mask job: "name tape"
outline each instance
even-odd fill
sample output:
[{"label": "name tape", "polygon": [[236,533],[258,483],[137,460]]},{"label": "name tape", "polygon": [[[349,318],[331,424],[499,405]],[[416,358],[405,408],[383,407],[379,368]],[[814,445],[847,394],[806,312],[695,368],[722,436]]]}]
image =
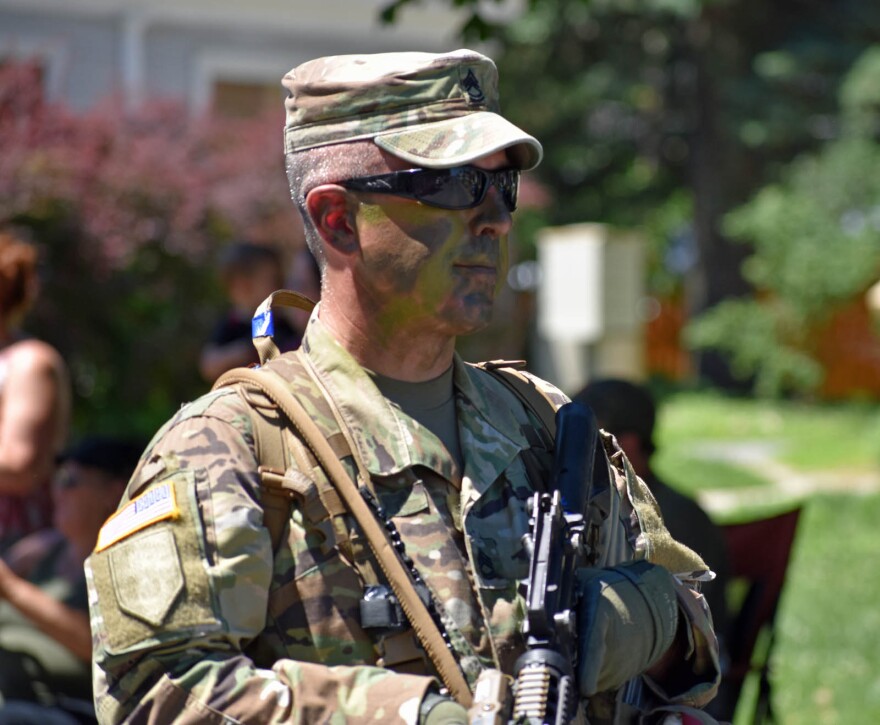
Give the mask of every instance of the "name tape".
[{"label": "name tape", "polygon": [[159,521],[178,517],[180,513],[176,500],[174,488],[171,482],[165,482],[154,487],[132,500],[123,508],[108,518],[100,530],[95,551],[100,551],[136,532]]}]

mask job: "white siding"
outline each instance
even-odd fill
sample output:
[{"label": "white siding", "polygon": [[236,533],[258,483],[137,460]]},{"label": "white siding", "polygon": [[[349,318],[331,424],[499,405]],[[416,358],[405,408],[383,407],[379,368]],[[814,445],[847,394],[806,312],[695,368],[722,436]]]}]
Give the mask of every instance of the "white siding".
[{"label": "white siding", "polygon": [[46,69],[46,91],[53,98],[63,99],[76,109],[86,109],[113,91],[121,91],[129,104],[134,106],[143,98],[156,95],[186,100],[195,111],[210,103],[211,87],[217,79],[269,84],[278,83],[286,71],[304,60],[328,54],[401,50],[441,51],[459,46],[454,34],[463,17],[440,1],[403,11],[394,27],[379,26],[378,11],[388,0],[216,0],[0,0],[0,57],[39,57]]}]

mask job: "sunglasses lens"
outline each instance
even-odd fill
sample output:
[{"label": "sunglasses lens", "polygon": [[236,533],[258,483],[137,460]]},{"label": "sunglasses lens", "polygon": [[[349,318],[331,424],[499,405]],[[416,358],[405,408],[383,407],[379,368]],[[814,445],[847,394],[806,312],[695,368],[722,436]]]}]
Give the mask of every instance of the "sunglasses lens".
[{"label": "sunglasses lens", "polygon": [[423,171],[412,176],[413,184],[413,196],[421,202],[438,207],[450,209],[463,209],[472,207],[479,202],[486,179],[480,175],[476,169],[463,167],[454,169]]},{"label": "sunglasses lens", "polygon": [[514,211],[517,206],[520,172],[515,170],[507,169],[495,173],[494,178],[494,184],[501,194],[504,201],[509,211]]},{"label": "sunglasses lens", "polygon": [[483,202],[490,183],[496,186],[509,212],[516,209],[520,174],[518,170],[509,169],[490,171],[468,166],[446,169],[405,171],[358,179],[349,179],[343,184],[350,189],[376,193],[397,194],[440,208],[458,210],[474,208]]},{"label": "sunglasses lens", "polygon": [[488,176],[484,171],[470,167],[462,167],[455,170],[453,177],[458,183],[459,192],[462,202],[463,208],[467,208],[475,206],[482,202],[486,192],[489,182]]},{"label": "sunglasses lens", "polygon": [[416,198],[425,203],[449,209],[463,209],[472,208],[482,203],[489,185],[492,184],[497,188],[509,211],[515,210],[517,202],[520,171],[509,169],[491,172],[472,167],[459,167],[454,169],[423,172],[421,188],[414,189]]}]

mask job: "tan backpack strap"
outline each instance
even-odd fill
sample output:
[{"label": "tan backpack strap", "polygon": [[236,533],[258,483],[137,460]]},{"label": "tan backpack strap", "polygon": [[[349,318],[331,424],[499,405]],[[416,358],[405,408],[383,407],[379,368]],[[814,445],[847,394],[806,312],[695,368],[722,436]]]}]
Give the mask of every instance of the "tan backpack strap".
[{"label": "tan backpack strap", "polygon": [[344,420],[334,399],[317,373],[306,355],[300,349],[294,352],[294,356],[311,379],[313,383],[318,389],[335,420],[339,430],[335,435],[325,439],[340,459],[345,456],[339,455],[339,448],[345,449],[347,455],[351,455],[356,467],[358,479],[362,484],[367,485],[371,493],[375,493],[369,485],[371,481],[371,475],[359,456],[355,453],[356,447],[350,431]]},{"label": "tan backpack strap", "polygon": [[273,400],[288,418],[313,452],[319,463],[334,485],[365,536],[396,597],[422,645],[438,672],[444,684],[456,700],[465,707],[470,707],[472,696],[463,674],[426,607],[413,586],[408,572],[395,551],[383,527],[359,492],[357,485],[348,474],[318,427],[282,380],[274,374],[264,371],[240,368],[224,374],[214,386],[238,383],[257,388]]},{"label": "tan backpack strap", "polygon": [[258,353],[261,364],[265,364],[269,361],[278,357],[280,353],[273,338],[274,330],[273,310],[279,307],[289,307],[311,312],[315,306],[315,302],[306,296],[291,290],[281,289],[270,294],[258,307],[252,320],[253,343]]},{"label": "tan backpack strap", "polygon": [[[297,496],[303,496],[304,500],[310,499],[309,489],[315,492],[334,526],[337,543],[344,548],[349,538],[347,528],[338,518],[347,511],[332,483],[320,477],[315,482],[309,477],[309,473],[317,463],[299,439],[291,433],[275,403],[263,393],[242,387],[240,391],[251,411],[255,449],[263,491],[264,525],[269,530],[274,552],[279,548],[290,514],[290,501]],[[337,434],[327,440],[340,459],[347,455],[347,449],[336,441],[341,435]],[[303,475],[292,478],[286,474],[289,466],[289,456],[293,458],[297,468]],[[222,377],[215,384],[215,389],[227,384]]]},{"label": "tan backpack strap", "polygon": [[484,370],[501,382],[518,397],[523,404],[537,416],[544,426],[552,442],[555,438],[556,430],[556,404],[540,390],[530,378],[519,369],[525,365],[525,361],[495,360],[479,363],[475,366]]},{"label": "tan backpack strap", "polygon": [[291,498],[295,494],[283,485],[283,475],[287,467],[282,420],[273,406],[267,405],[270,401],[260,394],[254,395],[246,389],[241,389],[240,393],[248,404],[252,423],[255,449],[262,486],[262,501],[264,513],[264,525],[269,530],[273,553],[280,546],[289,515]]}]

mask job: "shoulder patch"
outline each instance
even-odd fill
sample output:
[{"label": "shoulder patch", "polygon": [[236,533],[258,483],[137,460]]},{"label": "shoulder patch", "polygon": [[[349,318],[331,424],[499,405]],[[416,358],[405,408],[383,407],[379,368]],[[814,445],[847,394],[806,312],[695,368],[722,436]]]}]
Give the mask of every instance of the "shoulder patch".
[{"label": "shoulder patch", "polygon": [[162,520],[178,518],[180,514],[173,485],[169,480],[149,489],[132,500],[108,519],[100,530],[95,551],[98,552],[127,537],[134,533]]}]

